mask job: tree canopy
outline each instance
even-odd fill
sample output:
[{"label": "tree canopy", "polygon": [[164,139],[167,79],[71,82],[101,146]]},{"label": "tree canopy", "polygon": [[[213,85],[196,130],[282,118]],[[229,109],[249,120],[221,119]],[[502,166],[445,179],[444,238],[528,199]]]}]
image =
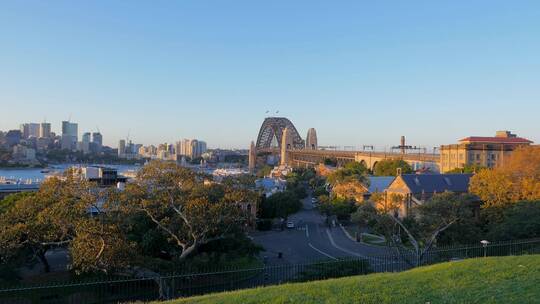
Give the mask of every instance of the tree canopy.
[{"label": "tree canopy", "polygon": [[123,192],[113,188],[105,189],[81,179],[69,171],[61,178],[48,178],[36,193],[11,195],[0,203],[0,266],[15,265],[35,259],[42,263],[46,272],[50,270],[47,252],[54,248],[63,248],[68,251],[72,269],[77,273],[113,272],[118,271],[125,273],[134,270],[134,266],[141,266],[151,270],[165,269],[161,266],[173,262],[183,263],[188,256],[193,256],[199,247],[221,240],[242,237],[240,232],[250,215],[245,204],[257,204],[258,194],[250,190],[240,181],[232,181],[226,185],[206,181],[207,176],[201,175],[172,163],[152,162],[139,171],[137,181],[128,184]]},{"label": "tree canopy", "polygon": [[[113,241],[103,238],[103,227],[98,220],[91,217],[88,211],[91,206],[95,206],[100,199],[100,193],[94,189],[90,183],[79,180],[68,174],[64,179],[54,178],[47,179],[41,186],[38,192],[32,195],[20,195],[5,212],[0,215],[0,226],[5,227],[0,233],[0,245],[2,249],[1,256],[6,259],[23,254],[29,254],[38,258],[42,263],[46,272],[51,270],[46,256],[47,251],[56,247],[67,246],[81,241],[82,232],[90,230],[96,232],[92,234],[96,250],[92,251],[87,247],[84,251],[72,250],[71,255],[75,260],[82,254],[88,255],[94,253],[92,260],[106,266],[100,270],[106,270],[115,266],[109,265],[102,259],[107,255],[112,256],[109,250],[119,244],[118,240]],[[72,266],[77,270],[79,266],[86,267],[80,263],[76,263]]]},{"label": "tree canopy", "polygon": [[287,218],[291,214],[296,212],[300,210],[302,206],[302,203],[296,194],[292,191],[288,190],[289,191],[279,192],[274,194],[267,198],[263,199],[260,205],[259,212],[259,217],[269,219],[274,218]]},{"label": "tree canopy", "polygon": [[119,207],[128,212],[142,212],[177,246],[181,248],[180,259],[184,259],[192,253],[201,245],[217,239],[223,238],[238,231],[243,223],[244,215],[238,205],[254,198],[246,192],[240,192],[232,188],[216,184],[205,185],[203,181],[197,174],[190,170],[169,162],[152,162],[141,169],[138,174],[136,182],[129,184],[119,198]]},{"label": "tree canopy", "polygon": [[422,260],[425,255],[437,241],[441,234],[464,218],[468,218],[473,211],[473,207],[474,198],[471,196],[446,192],[435,195],[423,204],[415,207],[412,211],[412,215],[406,218],[398,218],[393,211],[385,206],[376,206],[382,204],[384,200],[373,201],[372,204],[363,204],[352,217],[353,221],[361,225],[368,225],[377,232],[383,234],[390,243],[402,256],[407,261],[413,265],[418,265]]},{"label": "tree canopy", "polygon": [[382,160],[376,163],[372,173],[376,176],[397,176],[397,169],[400,167],[402,174],[406,174],[413,173],[412,167],[405,161],[401,159],[391,159],[387,160]]},{"label": "tree canopy", "polygon": [[343,182],[354,181],[358,181],[364,183],[368,183],[367,177],[368,171],[367,167],[363,164],[358,162],[349,162],[342,167],[331,173],[327,178],[328,183],[332,185],[336,185]]},{"label": "tree canopy", "polygon": [[484,169],[486,168],[484,167],[479,165],[473,164],[468,164],[461,168],[456,168],[445,173],[450,174],[457,174],[462,173],[467,174],[471,174],[479,172]]},{"label": "tree canopy", "polygon": [[496,168],[482,170],[472,177],[470,183],[470,191],[480,197],[484,204],[485,208],[501,206],[509,203],[528,200],[540,200],[540,147],[535,146],[517,148],[510,157],[500,166]]}]

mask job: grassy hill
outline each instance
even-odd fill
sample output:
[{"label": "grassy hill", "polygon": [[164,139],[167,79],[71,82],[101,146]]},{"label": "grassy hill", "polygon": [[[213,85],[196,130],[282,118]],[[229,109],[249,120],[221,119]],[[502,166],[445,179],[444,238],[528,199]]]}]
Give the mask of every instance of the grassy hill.
[{"label": "grassy hill", "polygon": [[391,273],[352,277],[307,283],[292,284],[215,294],[172,301],[167,304],[194,303],[335,303],[432,303],[540,303],[540,254],[529,256],[488,258],[472,259],[435,265],[395,274]]}]

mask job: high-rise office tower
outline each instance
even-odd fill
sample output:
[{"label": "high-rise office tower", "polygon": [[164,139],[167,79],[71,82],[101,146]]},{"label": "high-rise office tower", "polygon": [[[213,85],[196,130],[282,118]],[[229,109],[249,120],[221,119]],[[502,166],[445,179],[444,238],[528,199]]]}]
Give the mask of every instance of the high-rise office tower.
[{"label": "high-rise office tower", "polygon": [[27,139],[31,137],[35,137],[38,138],[40,134],[40,125],[36,123],[25,123],[20,125],[20,129],[22,136],[23,139]]},{"label": "high-rise office tower", "polygon": [[102,137],[101,133],[97,132],[93,132],[92,135],[91,148],[92,146],[91,150],[96,153],[100,153],[102,149],[103,138]]},{"label": "high-rise office tower", "polygon": [[40,124],[39,133],[39,137],[42,138],[47,138],[51,137],[51,124],[49,123],[44,122]]},{"label": "high-rise office tower", "polygon": [[102,133],[97,132],[93,132],[95,133],[92,133],[92,142],[100,146],[102,146],[103,142],[103,138],[101,134]]},{"label": "high-rise office tower", "polygon": [[189,155],[191,159],[197,158],[199,154],[198,151],[198,146],[199,148],[198,141],[199,140],[194,139],[190,141],[190,151]]},{"label": "high-rise office tower", "polygon": [[126,150],[126,141],[122,139],[119,141],[118,148],[118,156],[123,156],[125,154]]},{"label": "high-rise office tower", "polygon": [[72,123],[68,121],[62,121],[62,149],[67,149],[72,150],[75,148],[78,141],[78,124],[76,123]]},{"label": "high-rise office tower", "polygon": [[90,145],[91,133],[87,132],[86,132],[82,135],[81,146],[81,150],[85,153],[89,153],[90,151]]}]

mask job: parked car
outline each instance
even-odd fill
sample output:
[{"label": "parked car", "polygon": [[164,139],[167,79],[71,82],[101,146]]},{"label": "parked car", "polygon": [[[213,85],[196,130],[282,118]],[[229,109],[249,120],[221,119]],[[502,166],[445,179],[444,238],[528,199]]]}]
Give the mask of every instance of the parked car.
[{"label": "parked car", "polygon": [[296,226],[295,225],[292,221],[288,221],[290,222],[287,222],[286,226],[288,229],[292,229]]}]

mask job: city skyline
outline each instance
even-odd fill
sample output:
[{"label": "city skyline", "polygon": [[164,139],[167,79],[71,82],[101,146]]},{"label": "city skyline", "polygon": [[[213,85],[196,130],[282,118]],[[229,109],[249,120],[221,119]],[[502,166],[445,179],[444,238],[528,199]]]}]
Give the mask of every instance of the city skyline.
[{"label": "city skyline", "polygon": [[398,144],[401,135],[405,135],[411,145],[431,147],[454,142],[471,135],[488,136],[499,130],[510,130],[537,143],[540,139],[536,121],[540,108],[538,88],[540,5],[532,1],[517,6],[501,1],[433,4],[425,3],[390,4],[344,2],[340,5],[300,1],[295,3],[281,2],[260,4],[243,2],[225,4],[200,2],[164,4],[160,6],[133,2],[129,4],[98,2],[84,4],[67,2],[20,4],[2,4],[0,33],[5,38],[0,53],[0,107],[3,111],[0,130],[18,129],[21,123],[49,121],[53,132],[60,133],[61,122],[68,119],[79,124],[79,133],[101,131],[105,145],[113,147],[130,132],[132,141],[145,144],[173,143],[183,138],[204,138],[212,148],[247,148],[256,137],[261,123],[267,116],[288,116],[304,138],[309,128],[316,128],[319,145],[357,146],[374,145],[380,149]]},{"label": "city skyline", "polygon": [[[103,140],[103,145],[108,146],[114,149],[118,147],[118,142],[121,141],[137,143],[143,146],[158,146],[164,143],[175,144],[180,141],[189,140],[181,136],[169,141],[160,141],[155,139],[151,142],[137,142],[134,138],[129,129],[126,137],[121,137],[115,142],[110,142],[110,145],[107,141],[100,138],[100,144]],[[337,148],[348,150],[352,149],[357,150],[361,150],[367,146],[370,149],[377,151],[390,151],[398,145],[398,139],[388,144],[380,145],[371,145],[370,143],[366,143],[352,146],[336,144],[332,145],[319,144],[320,147]],[[40,125],[45,124],[51,128],[49,131],[61,137],[62,133],[62,125],[67,122],[77,125],[79,124],[77,122],[69,121],[62,121],[61,123],[60,130],[56,131],[50,126],[54,123],[44,121],[39,123],[27,122],[19,124],[19,128],[9,128],[4,130],[0,129],[0,131],[6,132],[10,130],[17,130],[22,129],[23,125],[34,124]],[[433,153],[442,145],[418,145],[414,144],[411,146],[424,149],[424,153],[431,153],[431,148]],[[234,149],[249,150],[249,143],[247,148],[242,146],[219,146],[209,145],[209,149]],[[82,137],[87,134],[99,134],[103,136],[98,127],[96,130],[88,130],[84,129],[77,132],[78,137]],[[307,141],[311,133],[317,131],[313,128],[309,128],[306,132],[306,136],[299,134],[303,139]],[[466,136],[462,136],[454,139],[454,141],[460,140],[471,135]],[[488,134],[475,134],[471,136],[491,136]],[[264,119],[283,118],[282,116],[277,117],[269,116]],[[506,132],[509,130],[503,130],[501,129],[496,132]],[[524,136],[525,137],[533,139],[534,137],[528,136],[530,137]],[[537,141],[531,140],[534,144]],[[406,137],[402,135],[402,139]],[[258,137],[255,134],[255,139]]]}]

